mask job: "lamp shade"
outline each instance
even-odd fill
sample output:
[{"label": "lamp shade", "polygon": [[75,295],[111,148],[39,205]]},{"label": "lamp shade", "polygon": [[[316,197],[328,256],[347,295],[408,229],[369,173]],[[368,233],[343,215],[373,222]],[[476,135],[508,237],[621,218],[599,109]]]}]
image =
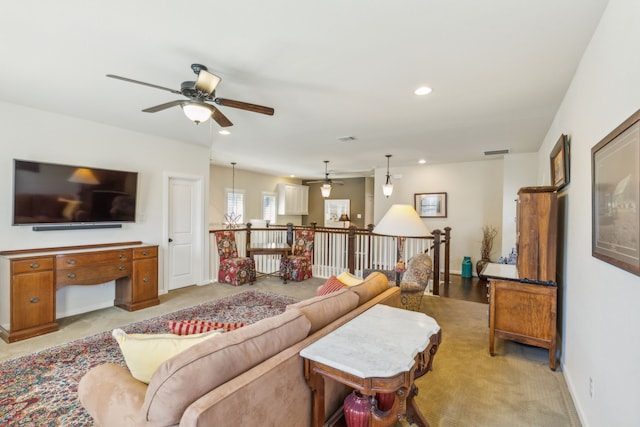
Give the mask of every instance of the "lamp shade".
[{"label": "lamp shade", "polygon": [[327,183],[326,183],[321,186],[321,192],[323,197],[326,198],[330,196],[331,189],[331,185]]},{"label": "lamp shade", "polygon": [[212,113],[211,109],[205,104],[197,102],[191,103],[186,103],[182,105],[183,111],[186,116],[191,120],[198,124],[207,120],[211,117]]},{"label": "lamp shade", "polygon": [[344,213],[339,217],[338,221],[345,222],[350,221],[350,220],[349,216],[345,213]]},{"label": "lamp shade", "polygon": [[373,229],[373,233],[383,235],[409,237],[423,237],[431,235],[430,231],[419,216],[415,210],[411,205],[394,204],[391,207],[380,221]]}]

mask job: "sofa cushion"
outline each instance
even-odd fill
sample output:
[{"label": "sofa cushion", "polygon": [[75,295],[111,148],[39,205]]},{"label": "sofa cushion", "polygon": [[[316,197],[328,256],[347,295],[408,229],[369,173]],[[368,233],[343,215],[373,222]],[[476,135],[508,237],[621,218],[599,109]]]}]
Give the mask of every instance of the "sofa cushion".
[{"label": "sofa cushion", "polygon": [[324,284],[319,287],[316,292],[316,296],[324,295],[341,290],[346,286],[334,276],[332,275],[327,280]]},{"label": "sofa cushion", "polygon": [[171,333],[178,335],[188,335],[217,330],[223,332],[227,332],[246,326],[244,323],[226,323],[197,320],[190,320],[176,321],[170,320],[168,323],[168,327]]},{"label": "sofa cushion", "polygon": [[294,308],[300,310],[309,320],[311,324],[310,335],[358,306],[358,296],[345,289],[325,295],[318,296],[287,306],[287,311]]},{"label": "sofa cushion", "polygon": [[365,280],[361,278],[351,274],[350,273],[345,271],[337,276],[337,279],[345,285],[348,286],[353,286],[361,284],[361,283]]},{"label": "sofa cushion", "polygon": [[389,282],[386,276],[379,272],[370,273],[361,284],[349,287],[349,291],[356,293],[359,297],[359,301],[358,305],[361,305],[389,288]]},{"label": "sofa cushion", "polygon": [[231,333],[227,333],[193,346],[168,360],[159,367],[151,378],[142,410],[149,422],[162,422],[168,425],[179,423],[181,417],[187,407],[202,396],[226,382],[303,339],[308,335],[310,323],[301,311],[290,309],[279,315],[265,319],[239,329]]},{"label": "sofa cushion", "polygon": [[218,331],[214,331],[186,336],[179,336],[172,334],[128,334],[121,329],[114,329],[112,335],[118,343],[127,365],[133,377],[142,382],[149,383],[153,374],[160,365],[170,358],[192,346],[221,333]]}]

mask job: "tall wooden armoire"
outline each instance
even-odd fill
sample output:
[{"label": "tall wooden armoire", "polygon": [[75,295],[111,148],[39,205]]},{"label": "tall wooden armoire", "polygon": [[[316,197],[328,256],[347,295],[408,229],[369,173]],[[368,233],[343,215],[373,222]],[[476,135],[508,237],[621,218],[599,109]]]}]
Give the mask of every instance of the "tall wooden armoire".
[{"label": "tall wooden armoire", "polygon": [[555,187],[526,187],[519,189],[517,203],[517,230],[516,237],[517,265],[489,264],[485,270],[485,275],[488,279],[490,308],[489,313],[490,342],[489,351],[493,355],[495,351],[495,338],[506,339],[549,349],[549,368],[556,370],[556,336],[557,296],[556,268],[557,228],[557,196]]},{"label": "tall wooden armoire", "polygon": [[520,278],[545,282],[556,282],[557,219],[558,215],[556,188],[551,186],[543,186],[539,187],[524,187],[518,190],[516,236],[517,267]]}]

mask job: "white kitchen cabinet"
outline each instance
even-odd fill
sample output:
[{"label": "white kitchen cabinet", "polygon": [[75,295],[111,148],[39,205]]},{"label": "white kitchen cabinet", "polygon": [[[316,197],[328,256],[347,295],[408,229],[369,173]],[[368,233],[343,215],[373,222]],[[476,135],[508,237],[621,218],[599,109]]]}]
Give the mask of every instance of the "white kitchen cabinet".
[{"label": "white kitchen cabinet", "polygon": [[278,192],[278,215],[308,215],[308,192],[309,188],[308,186],[293,184],[278,184],[277,188]]}]

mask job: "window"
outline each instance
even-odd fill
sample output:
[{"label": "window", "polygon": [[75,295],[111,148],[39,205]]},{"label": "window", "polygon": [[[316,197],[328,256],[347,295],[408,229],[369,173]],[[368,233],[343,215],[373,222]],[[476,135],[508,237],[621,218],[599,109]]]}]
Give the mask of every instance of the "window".
[{"label": "window", "polygon": [[236,225],[244,223],[244,191],[236,189],[234,193],[231,189],[226,189],[226,198],[225,221],[226,225]]},{"label": "window", "polygon": [[262,219],[269,222],[271,224],[275,224],[276,220],[276,197],[275,193],[271,193],[263,192],[262,195]]}]

